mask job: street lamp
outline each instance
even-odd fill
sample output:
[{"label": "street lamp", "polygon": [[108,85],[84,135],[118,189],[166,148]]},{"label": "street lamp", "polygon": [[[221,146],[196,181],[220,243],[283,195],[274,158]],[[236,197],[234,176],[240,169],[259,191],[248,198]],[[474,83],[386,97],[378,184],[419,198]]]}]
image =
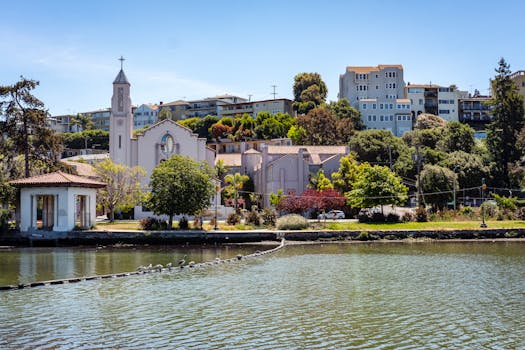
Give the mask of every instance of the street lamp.
[{"label": "street lamp", "polygon": [[484,203],[485,195],[485,191],[487,187],[485,183],[485,178],[482,179],[481,193],[482,199],[481,197],[482,204],[481,202],[482,210],[482,222],[480,225],[481,228],[486,228],[487,226],[485,222],[485,208]]},{"label": "street lamp", "polygon": [[[215,221],[214,230],[218,230],[218,202],[220,187],[219,183],[217,183],[215,188],[216,190],[215,207]],[[221,180],[216,180],[219,181]]]}]

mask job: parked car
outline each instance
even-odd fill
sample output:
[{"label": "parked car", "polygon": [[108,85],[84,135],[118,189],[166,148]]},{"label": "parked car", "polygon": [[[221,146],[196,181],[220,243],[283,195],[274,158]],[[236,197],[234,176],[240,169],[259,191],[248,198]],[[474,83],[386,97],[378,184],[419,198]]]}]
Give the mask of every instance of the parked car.
[{"label": "parked car", "polygon": [[345,217],[345,213],[339,210],[331,210],[331,211],[324,213],[319,214],[318,217],[320,219],[344,219]]}]

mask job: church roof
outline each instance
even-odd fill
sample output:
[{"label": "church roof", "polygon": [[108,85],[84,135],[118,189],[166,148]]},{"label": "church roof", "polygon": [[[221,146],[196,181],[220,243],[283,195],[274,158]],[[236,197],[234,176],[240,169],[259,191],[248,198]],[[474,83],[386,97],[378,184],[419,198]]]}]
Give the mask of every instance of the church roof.
[{"label": "church roof", "polygon": [[104,187],[107,185],[101,182],[75,175],[64,173],[58,170],[57,172],[35,176],[27,178],[10,181],[9,184],[19,187],[82,187],[99,188]]},{"label": "church roof", "polygon": [[222,160],[224,165],[226,166],[235,167],[240,167],[242,164],[242,157],[240,153],[223,153],[221,154],[217,154],[215,161],[215,165],[220,160]]},{"label": "church roof", "polygon": [[121,69],[114,81],[113,84],[118,83],[125,83],[130,84],[123,70]]}]

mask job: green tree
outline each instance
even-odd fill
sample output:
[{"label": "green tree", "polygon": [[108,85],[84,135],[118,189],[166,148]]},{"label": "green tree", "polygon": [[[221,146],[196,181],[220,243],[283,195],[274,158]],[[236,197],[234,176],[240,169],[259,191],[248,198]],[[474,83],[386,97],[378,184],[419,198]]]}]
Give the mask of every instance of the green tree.
[{"label": "green tree", "polygon": [[116,210],[127,210],[140,203],[143,198],[140,182],[147,173],[142,167],[130,167],[120,164],[116,164],[108,158],[101,162],[95,164],[95,170],[99,177],[99,180],[107,184],[105,188],[99,190],[97,197],[99,204],[109,211],[109,218],[110,222],[114,222],[114,214]]},{"label": "green tree", "polygon": [[200,137],[210,140],[212,139],[211,131],[211,127],[221,119],[216,116],[208,115],[203,118],[197,117],[188,118],[186,119],[177,121],[177,123],[190,129]]},{"label": "green tree", "polygon": [[290,138],[295,145],[304,145],[306,141],[306,130],[302,127],[297,125],[293,125],[289,130],[286,137]]},{"label": "green tree", "polygon": [[509,166],[520,160],[524,152],[517,145],[518,135],[524,125],[524,115],[523,98],[519,93],[517,86],[510,77],[510,67],[502,57],[495,72],[497,73],[492,83],[492,98],[491,100],[493,121],[487,127],[487,136],[486,140],[488,149],[493,158],[494,166],[493,171],[495,175],[492,180],[498,185],[506,187],[511,187],[511,183],[509,173]]},{"label": "green tree", "polygon": [[278,204],[284,196],[284,193],[282,189],[278,189],[277,193],[271,193],[270,196],[269,201],[271,205],[275,206],[279,205]]},{"label": "green tree", "polygon": [[358,131],[350,141],[349,146],[351,151],[356,153],[358,161],[364,162],[375,163],[381,165],[390,165],[390,163],[394,164],[401,153],[405,151],[407,146],[404,143],[400,138],[393,135],[390,131],[386,130],[371,129],[371,130]]},{"label": "green tree", "polygon": [[[482,156],[472,153],[468,153],[461,151],[457,151],[448,154],[444,160],[439,163],[439,165],[444,166],[456,173],[458,180],[458,184],[457,189],[477,187],[481,184],[483,178],[488,178],[490,169],[483,161]],[[479,194],[477,188],[475,193]]]},{"label": "green tree", "polygon": [[229,187],[230,191],[233,192],[234,200],[234,205],[236,212],[238,208],[238,192],[243,189],[244,183],[250,180],[250,178],[246,175],[242,175],[238,172],[234,174],[229,174],[224,177],[224,179],[225,183],[230,184],[226,187]]},{"label": "green tree", "polygon": [[278,113],[273,115],[268,112],[260,112],[255,120],[256,125],[254,131],[258,139],[264,139],[285,138],[289,130],[295,123],[295,119],[291,117],[287,114]]},{"label": "green tree", "polygon": [[423,199],[426,203],[431,204],[436,209],[443,209],[453,198],[454,183],[457,183],[457,175],[449,169],[441,166],[436,165],[426,164],[420,174],[421,188],[424,194]]},{"label": "green tree", "polygon": [[328,108],[332,113],[335,116],[340,120],[344,120],[346,119],[350,120],[353,130],[359,131],[365,129],[365,125],[362,120],[360,112],[356,109],[351,106],[350,102],[346,98],[342,98],[336,102],[331,101],[328,105]]},{"label": "green tree", "polygon": [[89,114],[85,115],[80,113],[75,116],[71,116],[70,122],[72,126],[77,126],[77,132],[80,131],[84,131],[93,129],[94,124],[92,118],[93,117]]},{"label": "green tree", "polygon": [[300,73],[295,76],[293,88],[294,96],[294,100],[293,108],[300,114],[306,114],[312,109],[321,105],[325,102],[327,94],[327,88],[321,77],[318,73]]},{"label": "green tree", "polygon": [[213,181],[215,175],[213,169],[205,162],[197,162],[187,157],[180,155],[173,155],[172,157],[160,163],[152,172],[150,183],[151,192],[147,201],[147,206],[157,215],[167,215],[169,218],[169,227],[171,229],[174,215],[186,214],[193,215],[209,207],[211,198],[215,195],[215,185]]},{"label": "green tree", "polygon": [[354,153],[350,153],[340,159],[340,165],[338,171],[332,174],[332,178],[333,184],[335,189],[339,190],[341,193],[345,193],[351,191],[359,173],[360,168]]},{"label": "green tree", "polygon": [[458,151],[462,151],[470,153],[474,147],[475,143],[474,134],[474,129],[468,125],[461,123],[457,121],[450,122],[443,128],[442,137],[437,143],[437,147],[442,151],[448,153]]},{"label": "green tree", "polygon": [[158,114],[158,121],[162,121],[163,120],[168,119],[172,120],[173,118],[172,112],[171,111],[168,107],[164,106],[164,108],[163,106]]},{"label": "green tree", "polygon": [[255,121],[251,115],[246,113],[241,116],[234,119],[234,124],[232,132],[232,139],[235,141],[241,141],[246,139],[250,139],[255,137]]},{"label": "green tree", "polygon": [[[31,165],[37,162],[43,163],[51,170],[56,169],[62,148],[60,137],[46,126],[47,114],[43,102],[32,95],[32,91],[40,84],[36,81],[26,79],[22,77],[20,81],[11,86],[0,86],[0,153],[6,157],[8,164],[12,164],[14,159],[21,153],[24,158],[24,177],[29,177],[31,173]],[[13,168],[8,170],[12,172]]]},{"label": "green tree", "polygon": [[401,179],[386,167],[382,166],[372,166],[367,163],[361,164],[359,173],[351,191],[345,193],[349,205],[359,208],[366,208],[378,206],[383,210],[383,205],[399,205],[405,203],[407,199],[408,188],[402,183]]},{"label": "green tree", "polygon": [[334,186],[330,180],[330,179],[325,176],[324,171],[323,169],[319,169],[316,173],[311,173],[310,176],[310,180],[309,187],[318,191],[322,191],[326,189],[334,189]]},{"label": "green tree", "polygon": [[224,176],[227,174],[229,167],[224,164],[224,160],[220,159],[216,162],[215,166],[215,170],[217,178],[221,181],[225,180],[224,179]]}]

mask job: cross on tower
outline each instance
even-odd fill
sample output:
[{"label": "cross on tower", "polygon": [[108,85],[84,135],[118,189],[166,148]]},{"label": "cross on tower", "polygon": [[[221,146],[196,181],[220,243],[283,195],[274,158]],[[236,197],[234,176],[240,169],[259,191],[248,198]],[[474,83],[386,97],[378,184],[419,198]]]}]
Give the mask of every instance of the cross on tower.
[{"label": "cross on tower", "polygon": [[122,55],[118,60],[121,61],[121,71],[123,68],[123,61],[125,60]]}]

